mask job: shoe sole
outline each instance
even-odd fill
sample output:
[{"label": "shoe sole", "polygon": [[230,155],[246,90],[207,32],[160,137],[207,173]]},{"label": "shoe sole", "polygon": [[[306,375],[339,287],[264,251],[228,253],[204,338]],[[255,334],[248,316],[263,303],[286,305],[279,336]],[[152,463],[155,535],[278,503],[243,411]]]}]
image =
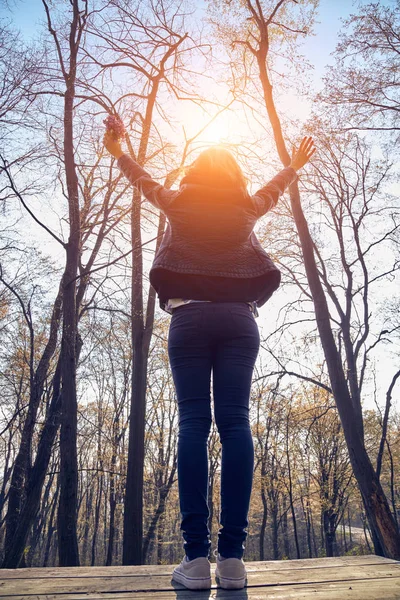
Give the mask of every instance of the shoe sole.
[{"label": "shoe sole", "polygon": [[226,589],[241,589],[245,587],[246,583],[247,575],[245,575],[239,578],[231,578],[221,577],[217,567],[215,574],[216,579],[217,583],[221,588]]},{"label": "shoe sole", "polygon": [[197,578],[189,577],[182,573],[178,571],[174,571],[173,574],[172,579],[177,582],[183,585],[187,588],[192,590],[209,589],[211,588],[211,577],[201,578]]}]

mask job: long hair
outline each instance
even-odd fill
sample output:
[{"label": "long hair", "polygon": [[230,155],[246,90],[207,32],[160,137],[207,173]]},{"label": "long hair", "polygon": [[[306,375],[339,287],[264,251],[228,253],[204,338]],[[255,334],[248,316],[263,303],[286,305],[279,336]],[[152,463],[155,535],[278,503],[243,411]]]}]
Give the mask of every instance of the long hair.
[{"label": "long hair", "polygon": [[181,180],[181,184],[188,183],[194,183],[208,185],[211,187],[224,187],[240,189],[246,192],[247,184],[246,180],[240,167],[231,153],[226,148],[215,146],[204,150],[186,170],[184,178]]}]

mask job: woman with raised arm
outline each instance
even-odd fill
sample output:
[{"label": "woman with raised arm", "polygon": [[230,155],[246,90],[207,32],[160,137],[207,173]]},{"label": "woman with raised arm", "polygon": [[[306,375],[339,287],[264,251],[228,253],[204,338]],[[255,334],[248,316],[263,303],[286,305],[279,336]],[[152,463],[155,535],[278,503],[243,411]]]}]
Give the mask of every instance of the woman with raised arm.
[{"label": "woman with raised arm", "polygon": [[247,192],[246,181],[239,166],[230,152],[220,147],[212,147],[202,152],[188,169],[177,190],[170,190],[155,182],[146,171],[125,154],[110,131],[103,137],[106,148],[118,161],[118,166],[128,179],[152,205],[164,212],[168,220],[166,231],[150,271],[150,281],[157,293],[161,308],[172,315],[168,338],[168,352],[177,398],[179,414],[178,461],[178,484],[185,557],[173,573],[173,579],[190,589],[210,589],[211,583],[208,497],[208,457],[207,442],[212,422],[210,392],[212,375],[215,420],[222,446],[221,483],[221,509],[216,558],[216,578],[220,586],[227,589],[239,589],[245,587],[246,573],[243,557],[253,477],[254,451],[249,419],[249,401],[253,370],[259,350],[260,338],[256,320],[259,308],[264,305],[280,284],[280,273],[257,239],[253,230],[257,220],[274,207],[285,190],[296,178],[296,172],[309,161],[315,150],[312,138],[304,138],[289,167],[283,169],[265,186],[252,195]]}]

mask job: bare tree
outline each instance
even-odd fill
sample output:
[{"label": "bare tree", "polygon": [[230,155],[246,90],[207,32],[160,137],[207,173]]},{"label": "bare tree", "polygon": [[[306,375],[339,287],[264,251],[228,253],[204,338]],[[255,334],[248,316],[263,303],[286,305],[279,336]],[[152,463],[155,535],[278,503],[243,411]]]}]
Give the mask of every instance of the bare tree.
[{"label": "bare tree", "polygon": [[[362,418],[357,395],[353,396],[347,380],[340,354],[332,329],[328,304],[322,281],[317,265],[315,248],[300,201],[299,181],[295,181],[290,188],[290,199],[293,216],[301,245],[307,279],[313,302],[318,330],[328,369],[332,390],[340,415],[354,473],[360,488],[366,512],[370,525],[376,553],[394,558],[400,557],[400,535],[390,510],[387,500],[366,450],[362,435]],[[240,46],[248,62],[254,65],[261,84],[266,108],[273,133],[278,154],[283,165],[288,166],[291,160],[284,137],[282,126],[275,103],[269,65],[271,44],[273,40],[274,32],[279,31],[282,36],[305,33],[297,26],[293,27],[292,15],[288,9],[289,3],[284,0],[277,2],[256,2],[246,0],[245,5],[247,24],[243,26],[237,38],[238,30],[232,30],[230,38],[233,46]]]},{"label": "bare tree", "polygon": [[315,463],[315,470],[312,475],[318,490],[321,507],[321,518],[326,556],[337,556],[336,531],[338,526],[343,517],[347,505],[352,474],[341,425],[336,411],[332,410],[318,412],[318,404],[324,399],[320,398],[322,392],[316,393],[318,389],[314,388],[309,397],[310,404],[316,406],[315,414],[309,414],[303,426],[310,424],[307,431],[305,447],[306,453],[310,454]]},{"label": "bare tree", "polygon": [[346,19],[335,54],[335,66],[331,68],[325,78],[325,89],[320,95],[319,99],[327,104],[327,111],[333,106],[339,107],[337,122],[338,129],[352,129],[394,132],[400,130],[400,83],[397,75],[400,68],[400,38],[399,34],[400,18],[400,0],[393,0],[387,4],[374,2],[359,7],[359,11]]},{"label": "bare tree", "polygon": [[[161,100],[166,91],[178,99],[199,102],[199,98],[193,91],[192,83],[194,72],[188,67],[187,62],[195,50],[201,49],[201,43],[191,38],[185,30],[185,14],[178,5],[161,2],[156,5],[150,2],[138,6],[135,2],[115,1],[111,3],[114,12],[91,30],[91,35],[102,43],[102,51],[96,54],[87,52],[88,58],[99,70],[99,75],[108,72],[126,72],[137,92],[129,94],[136,104],[135,110],[131,111],[132,135],[126,138],[130,154],[142,167],[162,154],[163,149],[162,134],[156,124],[156,115],[158,111],[166,122],[168,117]],[[131,308],[133,363],[132,368],[132,391],[129,433],[128,465],[124,511],[124,541],[123,564],[141,564],[143,559],[143,489],[146,386],[148,357],[153,328],[156,293],[151,286],[148,291],[146,311],[144,307],[144,280],[142,242],[142,212],[140,193],[136,190],[133,195],[131,219],[132,267]],[[165,178],[164,187],[171,187],[188,155],[189,144],[185,145],[180,166],[176,165]],[[158,221],[156,251],[160,245],[166,222],[165,215],[161,214]],[[122,95],[116,104],[124,99]]]}]

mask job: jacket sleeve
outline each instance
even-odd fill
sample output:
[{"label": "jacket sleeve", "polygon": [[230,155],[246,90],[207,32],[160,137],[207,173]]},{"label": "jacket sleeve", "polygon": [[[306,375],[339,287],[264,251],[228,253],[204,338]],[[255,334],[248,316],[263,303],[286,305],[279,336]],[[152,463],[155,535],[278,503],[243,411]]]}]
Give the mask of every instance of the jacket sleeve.
[{"label": "jacket sleeve", "polygon": [[287,167],[281,171],[265,186],[256,192],[252,197],[253,202],[257,211],[257,218],[259,218],[275,207],[280,196],[282,195],[289,185],[295,181],[297,177],[296,171],[291,167]]},{"label": "jacket sleeve", "polygon": [[121,171],[133,186],[138,189],[151,204],[163,212],[165,211],[172,200],[176,195],[176,191],[169,190],[153,180],[147,172],[127,154],[123,154],[118,160],[117,163]]}]

